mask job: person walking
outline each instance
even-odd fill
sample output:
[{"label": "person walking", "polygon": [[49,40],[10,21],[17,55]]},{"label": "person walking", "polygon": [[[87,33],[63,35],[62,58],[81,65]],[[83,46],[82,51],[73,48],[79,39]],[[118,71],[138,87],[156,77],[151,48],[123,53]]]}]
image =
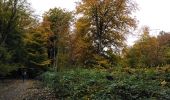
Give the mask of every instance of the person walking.
[{"label": "person walking", "polygon": [[24,71],[23,70],[22,75],[23,83],[25,81],[27,73],[28,72]]}]

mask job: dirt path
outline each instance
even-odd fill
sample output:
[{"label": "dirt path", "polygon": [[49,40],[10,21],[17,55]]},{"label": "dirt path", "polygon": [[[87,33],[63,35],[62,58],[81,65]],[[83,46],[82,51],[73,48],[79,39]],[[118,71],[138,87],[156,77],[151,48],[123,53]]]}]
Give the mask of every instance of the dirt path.
[{"label": "dirt path", "polygon": [[41,82],[33,80],[27,80],[24,82],[21,80],[5,80],[4,82],[0,82],[0,100],[57,100],[54,95],[54,93],[52,93],[49,89],[42,87]]}]

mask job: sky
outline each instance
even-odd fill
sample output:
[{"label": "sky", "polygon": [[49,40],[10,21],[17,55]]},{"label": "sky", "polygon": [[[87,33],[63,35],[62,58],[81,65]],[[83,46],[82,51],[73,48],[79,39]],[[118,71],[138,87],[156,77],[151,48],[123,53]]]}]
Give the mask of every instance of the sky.
[{"label": "sky", "polygon": [[[151,35],[152,35],[156,36],[159,32],[163,30],[163,31],[170,32],[170,14],[169,12],[170,8],[169,3],[170,5],[170,0],[134,0],[138,5],[138,9],[134,14],[134,15],[138,21],[138,29],[139,29],[143,26],[148,26],[150,27],[150,31]],[[73,11],[74,10],[76,5],[75,2],[76,2],[81,0],[28,0],[31,4],[33,9],[35,10],[35,14],[42,16],[42,14],[46,11],[47,11],[51,8],[57,7],[64,8],[68,10]],[[134,41],[135,41],[137,36],[129,36],[128,40],[128,44],[131,45],[132,45]]]},{"label": "sky", "polygon": [[80,0],[28,0],[29,4],[30,2],[33,9],[34,9],[36,14],[41,15],[46,11],[47,11],[51,8],[57,7],[64,8],[68,10],[73,11],[75,9],[76,3],[74,3]]}]

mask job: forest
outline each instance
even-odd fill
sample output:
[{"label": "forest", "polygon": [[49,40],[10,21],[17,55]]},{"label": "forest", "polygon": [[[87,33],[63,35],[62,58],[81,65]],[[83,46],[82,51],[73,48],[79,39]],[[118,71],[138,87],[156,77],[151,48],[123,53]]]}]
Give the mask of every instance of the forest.
[{"label": "forest", "polygon": [[[0,0],[0,77],[15,77],[19,76],[19,70],[27,68],[30,78],[36,77],[40,77],[45,87],[49,88],[55,92],[56,97],[62,100],[116,100],[170,100],[170,32],[160,31],[158,36],[150,36],[150,28],[144,25],[139,33],[134,32],[138,26],[138,19],[137,19],[131,15],[138,9],[137,3],[132,0],[82,0],[76,3],[76,11],[70,11],[60,8],[52,8],[43,14],[42,20],[39,20],[27,0]],[[131,46],[127,45],[126,40],[130,34],[138,34],[140,38]],[[29,69],[37,69],[35,70],[31,70]]]}]

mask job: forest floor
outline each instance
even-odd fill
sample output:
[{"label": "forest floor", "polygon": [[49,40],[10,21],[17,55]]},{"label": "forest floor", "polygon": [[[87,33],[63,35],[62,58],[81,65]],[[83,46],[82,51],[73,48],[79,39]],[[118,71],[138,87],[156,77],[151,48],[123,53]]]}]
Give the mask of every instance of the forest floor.
[{"label": "forest floor", "polygon": [[34,80],[26,80],[23,82],[22,80],[16,79],[12,79],[10,80],[5,80],[1,81],[0,79],[0,100],[57,100],[57,99],[52,91],[47,88],[43,87],[42,83],[40,81]]}]

